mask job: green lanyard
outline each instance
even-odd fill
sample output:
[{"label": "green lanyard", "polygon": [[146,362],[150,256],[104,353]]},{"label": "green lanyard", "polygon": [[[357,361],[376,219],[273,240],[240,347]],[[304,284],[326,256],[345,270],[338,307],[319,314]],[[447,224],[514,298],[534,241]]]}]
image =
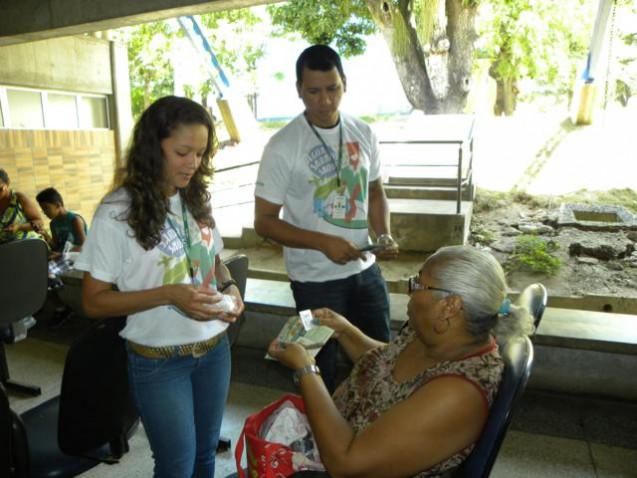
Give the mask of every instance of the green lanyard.
[{"label": "green lanyard", "polygon": [[337,185],[340,188],[340,172],[342,164],[343,137],[342,128],[342,121],[339,117],[339,140],[338,163],[332,154],[331,149],[327,145],[323,139],[307,117],[305,114],[305,118],[309,126],[317,138],[321,143],[326,152],[329,156],[336,169]]},{"label": "green lanyard", "polygon": [[179,232],[177,228],[170,218],[171,217],[167,214],[167,219],[170,226],[176,234],[179,239],[182,243],[186,257],[188,265],[188,269],[191,281],[194,285],[197,285],[195,278],[194,268],[192,262],[190,255],[191,245],[191,240],[187,218],[187,210],[182,198],[180,198],[182,209],[182,216],[184,228],[185,240],[184,239]]}]

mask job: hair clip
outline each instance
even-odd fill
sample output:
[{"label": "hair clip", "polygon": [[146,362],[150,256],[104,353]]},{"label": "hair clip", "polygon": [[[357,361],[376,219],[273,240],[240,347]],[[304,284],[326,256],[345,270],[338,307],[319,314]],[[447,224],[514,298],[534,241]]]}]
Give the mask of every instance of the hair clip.
[{"label": "hair clip", "polygon": [[505,315],[509,315],[511,308],[511,302],[509,298],[508,297],[503,300],[503,301],[498,311],[498,314]]}]

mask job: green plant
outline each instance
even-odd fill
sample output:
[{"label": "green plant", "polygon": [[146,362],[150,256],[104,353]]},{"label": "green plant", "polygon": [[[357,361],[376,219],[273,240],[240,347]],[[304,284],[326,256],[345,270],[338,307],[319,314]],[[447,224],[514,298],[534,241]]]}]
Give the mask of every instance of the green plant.
[{"label": "green plant", "polygon": [[474,201],[473,209],[476,213],[492,211],[506,206],[509,199],[508,197],[508,193],[504,192],[494,191],[478,188],[476,194]]},{"label": "green plant", "polygon": [[485,244],[489,244],[495,240],[495,237],[493,232],[485,227],[484,225],[478,222],[473,222],[471,226],[471,240],[476,243]]},{"label": "green plant", "polygon": [[529,269],[534,272],[541,273],[552,276],[558,272],[561,265],[561,260],[552,254],[558,249],[558,245],[552,241],[547,241],[537,236],[531,235],[521,235],[516,238],[516,246],[513,252],[509,257],[506,267],[510,270]]},{"label": "green plant", "polygon": [[262,121],[259,121],[259,125],[261,129],[266,130],[277,130],[289,123],[289,120],[267,120]]}]

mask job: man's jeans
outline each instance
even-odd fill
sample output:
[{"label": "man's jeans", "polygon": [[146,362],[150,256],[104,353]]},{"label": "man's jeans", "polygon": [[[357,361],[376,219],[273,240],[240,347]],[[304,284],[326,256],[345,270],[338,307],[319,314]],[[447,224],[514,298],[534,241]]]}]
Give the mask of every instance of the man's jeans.
[{"label": "man's jeans", "polygon": [[230,353],[227,335],[220,342],[203,356],[198,358],[190,356],[151,360],[128,350],[129,378],[134,398],[149,440],[155,463],[154,478],[214,478],[215,455],[230,379]]},{"label": "man's jeans", "polygon": [[[380,272],[380,269],[376,263],[364,271],[344,279],[322,282],[302,282],[292,281],[291,286],[296,303],[297,311],[327,307],[344,316],[352,323],[361,329],[368,336],[387,343],[390,337],[390,313],[388,292],[386,283]],[[329,391],[333,392],[336,385],[336,358],[338,345],[335,340],[330,340],[316,357],[317,364],[321,370],[321,374]]]}]

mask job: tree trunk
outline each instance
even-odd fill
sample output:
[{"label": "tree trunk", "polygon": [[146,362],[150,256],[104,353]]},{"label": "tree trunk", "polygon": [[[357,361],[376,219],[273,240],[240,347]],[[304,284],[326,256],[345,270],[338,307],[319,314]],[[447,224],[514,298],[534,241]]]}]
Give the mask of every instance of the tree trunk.
[{"label": "tree trunk", "polygon": [[516,82],[514,79],[496,80],[497,90],[493,111],[496,116],[504,115],[511,116],[515,111],[517,104],[517,97],[518,91]]},{"label": "tree trunk", "polygon": [[500,56],[494,61],[489,69],[489,74],[496,82],[496,97],[493,108],[494,115],[499,116],[501,115],[512,116],[516,109],[517,105],[517,96],[519,92],[517,85],[517,78],[513,77],[503,77],[498,72],[498,66],[499,62],[509,61],[507,56],[508,52],[508,48],[502,48],[500,52]]},{"label": "tree trunk", "polygon": [[473,44],[477,36],[475,32],[474,23],[477,10],[477,6],[465,7],[462,0],[439,0],[438,11],[433,13],[434,17],[433,26],[427,41],[421,44],[412,19],[412,0],[389,1],[373,0],[365,0],[373,18],[383,34],[388,45],[407,99],[414,108],[423,110],[426,114],[462,113],[470,87],[471,70],[473,61]]}]

